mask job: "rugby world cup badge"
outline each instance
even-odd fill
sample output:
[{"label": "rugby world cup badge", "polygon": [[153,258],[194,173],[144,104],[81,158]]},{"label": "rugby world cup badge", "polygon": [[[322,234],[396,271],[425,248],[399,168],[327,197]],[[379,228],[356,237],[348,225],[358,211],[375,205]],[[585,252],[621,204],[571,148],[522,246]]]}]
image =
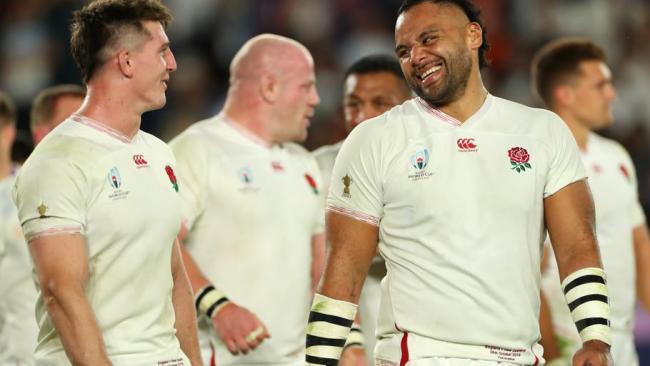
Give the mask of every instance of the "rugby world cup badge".
[{"label": "rugby world cup badge", "polygon": [[127,197],[130,191],[125,191],[121,189],[123,185],[123,181],[117,167],[112,167],[107,175],[107,179],[110,185],[113,189],[112,193],[110,193],[108,197],[112,200],[118,200],[123,199]]},{"label": "rugby world cup badge", "polygon": [[260,187],[256,183],[252,169],[248,166],[243,166],[236,172],[240,182],[244,184],[238,188],[239,192],[246,193],[253,193],[259,191]]},{"label": "rugby world cup badge", "polygon": [[421,150],[417,150],[410,158],[410,164],[412,168],[414,168],[407,177],[413,181],[418,181],[416,180],[426,179],[433,175],[433,173],[429,172],[427,168],[429,164],[430,156],[429,150],[426,148]]},{"label": "rugby world cup badge", "polygon": [[114,189],[118,189],[121,187],[122,183],[121,177],[117,168],[118,167],[113,167],[109,172],[109,173],[107,177],[110,184]]}]

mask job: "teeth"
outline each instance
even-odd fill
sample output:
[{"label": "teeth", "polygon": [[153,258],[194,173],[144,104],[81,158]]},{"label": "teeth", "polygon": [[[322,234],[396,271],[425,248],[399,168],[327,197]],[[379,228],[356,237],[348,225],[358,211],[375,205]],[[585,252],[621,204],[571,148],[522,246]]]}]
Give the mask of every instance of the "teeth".
[{"label": "teeth", "polygon": [[419,77],[422,79],[424,79],[433,73],[441,69],[442,67],[443,66],[439,65],[431,68],[425,72]]}]

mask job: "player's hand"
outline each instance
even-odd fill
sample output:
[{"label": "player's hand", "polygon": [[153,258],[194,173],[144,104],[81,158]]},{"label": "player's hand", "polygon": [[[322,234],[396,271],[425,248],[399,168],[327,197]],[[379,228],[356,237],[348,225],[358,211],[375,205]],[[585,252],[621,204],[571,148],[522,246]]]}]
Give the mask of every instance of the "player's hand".
[{"label": "player's hand", "polygon": [[573,356],[573,366],[614,366],[610,353],[610,346],[603,342],[595,340],[585,342],[580,350]]},{"label": "player's hand", "polygon": [[340,360],[338,364],[340,366],[368,366],[366,360],[365,350],[361,347],[352,346],[345,349],[342,354]]},{"label": "player's hand", "polygon": [[264,324],[251,312],[247,309],[229,301],[212,319],[212,323],[218,335],[232,355],[246,354],[260,345],[264,339],[269,338],[270,336]]}]

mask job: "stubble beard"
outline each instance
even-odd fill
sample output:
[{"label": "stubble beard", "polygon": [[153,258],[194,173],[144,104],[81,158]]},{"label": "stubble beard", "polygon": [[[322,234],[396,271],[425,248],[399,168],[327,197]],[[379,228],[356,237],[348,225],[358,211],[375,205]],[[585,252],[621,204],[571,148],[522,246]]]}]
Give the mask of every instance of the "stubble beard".
[{"label": "stubble beard", "polygon": [[449,62],[444,63],[445,70],[446,72],[441,86],[429,92],[423,89],[419,83],[413,78],[409,78],[408,81],[412,89],[419,97],[427,102],[431,106],[435,108],[440,108],[448,105],[463,96],[467,87],[472,67],[471,55],[468,51],[464,50],[450,58]]}]

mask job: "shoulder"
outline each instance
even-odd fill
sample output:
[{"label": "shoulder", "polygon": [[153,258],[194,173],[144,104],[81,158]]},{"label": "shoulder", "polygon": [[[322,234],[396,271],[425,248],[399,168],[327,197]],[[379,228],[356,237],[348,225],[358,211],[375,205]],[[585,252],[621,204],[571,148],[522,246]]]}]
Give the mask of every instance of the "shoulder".
[{"label": "shoulder", "polygon": [[332,145],[328,145],[322,146],[312,152],[313,157],[319,162],[321,161],[334,159],[340,150],[342,145],[343,141],[341,141]]},{"label": "shoulder", "polygon": [[625,147],[617,141],[609,138],[604,137],[595,133],[591,133],[590,137],[591,141],[591,145],[595,145],[596,148],[602,151],[606,155],[616,159],[621,159],[632,162],[629,154]]},{"label": "shoulder", "polygon": [[191,152],[195,153],[200,150],[203,150],[206,145],[212,137],[211,137],[214,133],[216,125],[216,117],[210,118],[196,122],[182,132],[171,140],[170,140],[169,145],[175,154]]}]

